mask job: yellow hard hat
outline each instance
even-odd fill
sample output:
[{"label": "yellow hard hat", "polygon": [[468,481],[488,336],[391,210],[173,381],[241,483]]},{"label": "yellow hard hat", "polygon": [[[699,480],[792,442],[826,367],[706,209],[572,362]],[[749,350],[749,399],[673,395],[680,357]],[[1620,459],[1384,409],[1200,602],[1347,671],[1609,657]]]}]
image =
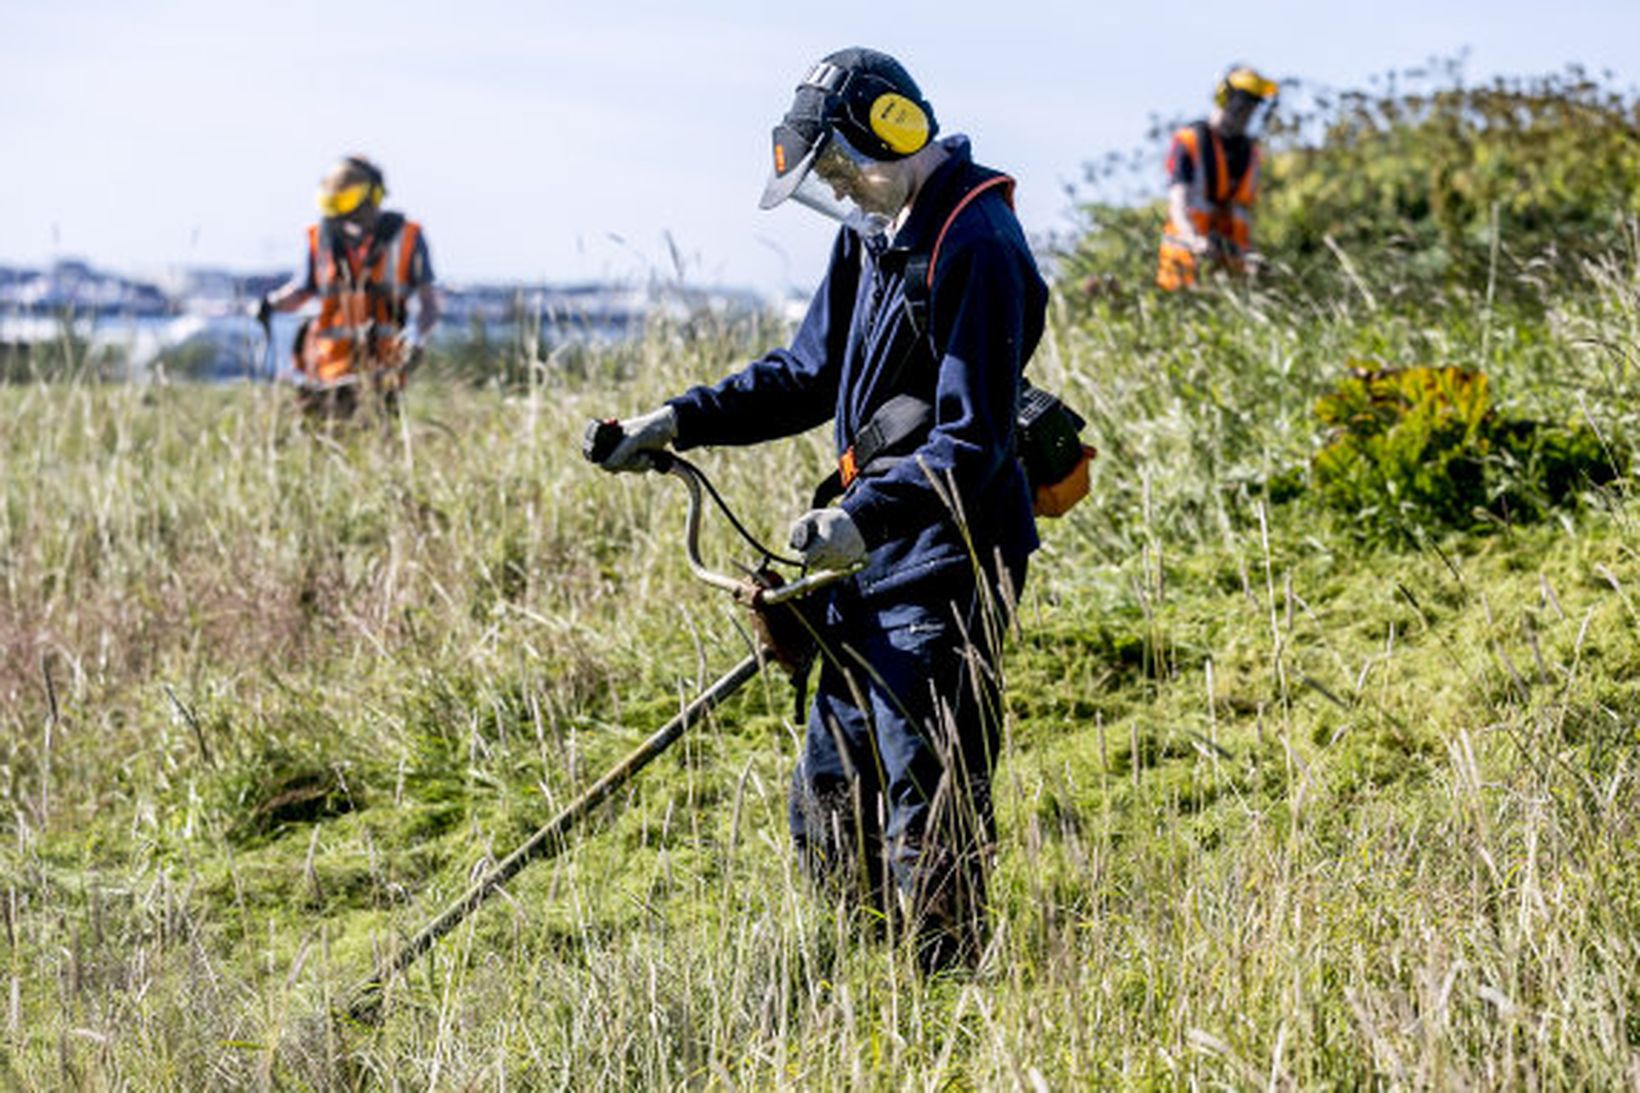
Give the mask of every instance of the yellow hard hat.
[{"label": "yellow hard hat", "polygon": [[1279,92],[1279,85],[1275,82],[1267,79],[1251,67],[1238,65],[1233,67],[1226,73],[1217,86],[1214,98],[1215,104],[1221,107],[1227,105],[1232,91],[1240,91],[1246,93],[1261,101],[1276,98]]},{"label": "yellow hard hat", "polygon": [[346,217],[363,205],[379,206],[386,194],[383,174],[375,164],[361,156],[348,156],[339,161],[321,180],[316,203],[325,217]]}]

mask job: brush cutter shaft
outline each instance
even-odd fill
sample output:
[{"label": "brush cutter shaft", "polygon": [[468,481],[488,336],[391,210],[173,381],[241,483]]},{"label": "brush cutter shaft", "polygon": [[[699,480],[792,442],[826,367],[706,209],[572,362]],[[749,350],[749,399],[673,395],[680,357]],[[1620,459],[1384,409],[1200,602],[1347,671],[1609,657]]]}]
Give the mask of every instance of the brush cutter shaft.
[{"label": "brush cutter shaft", "polygon": [[372,976],[354,989],[349,1009],[356,1014],[372,1006],[378,991],[489,898],[502,885],[534,860],[555,856],[564,848],[566,834],[596,807],[678,739],[695,722],[733,694],[760,671],[764,660],[756,653],[745,658],[707,688],[685,708],[494,867],[394,953]]}]

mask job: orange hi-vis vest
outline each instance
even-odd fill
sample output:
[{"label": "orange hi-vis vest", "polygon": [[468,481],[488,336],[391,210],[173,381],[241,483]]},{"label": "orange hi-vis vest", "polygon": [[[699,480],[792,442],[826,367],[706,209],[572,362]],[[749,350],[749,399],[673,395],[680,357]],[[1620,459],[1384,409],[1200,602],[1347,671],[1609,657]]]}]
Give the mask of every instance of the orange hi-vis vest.
[{"label": "orange hi-vis vest", "polygon": [[[1250,148],[1247,166],[1239,178],[1231,179],[1223,143],[1210,126],[1201,123],[1178,130],[1174,138],[1177,153],[1189,156],[1195,167],[1187,192],[1186,213],[1197,234],[1209,241],[1207,256],[1232,271],[1244,271],[1244,257],[1251,247],[1251,207],[1255,204],[1261,152],[1256,142]],[[1185,235],[1170,215],[1160,248],[1157,284],[1170,291],[1195,284],[1198,258],[1185,243]]]},{"label": "orange hi-vis vest", "polygon": [[402,383],[403,331],[406,318],[406,303],[412,290],[412,265],[421,231],[420,224],[383,213],[366,245],[359,249],[348,248],[334,234],[315,224],[308,228],[308,238],[316,291],[321,309],[309,327],[301,353],[302,371],[311,379],[325,384],[380,371],[383,384],[396,387]]}]

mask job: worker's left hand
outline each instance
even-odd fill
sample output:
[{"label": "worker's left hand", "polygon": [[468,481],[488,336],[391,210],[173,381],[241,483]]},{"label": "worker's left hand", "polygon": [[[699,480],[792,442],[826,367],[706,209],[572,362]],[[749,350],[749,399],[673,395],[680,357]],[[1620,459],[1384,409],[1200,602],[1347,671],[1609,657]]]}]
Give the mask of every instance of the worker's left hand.
[{"label": "worker's left hand", "polygon": [[678,428],[676,412],[670,405],[664,405],[655,411],[619,421],[620,440],[599,465],[606,471],[635,473],[653,470],[652,454],[665,448],[676,439]]},{"label": "worker's left hand", "polygon": [[860,530],[848,513],[841,508],[831,507],[811,510],[794,521],[790,534],[790,547],[800,553],[805,564],[817,569],[846,569],[867,559],[867,546]]}]

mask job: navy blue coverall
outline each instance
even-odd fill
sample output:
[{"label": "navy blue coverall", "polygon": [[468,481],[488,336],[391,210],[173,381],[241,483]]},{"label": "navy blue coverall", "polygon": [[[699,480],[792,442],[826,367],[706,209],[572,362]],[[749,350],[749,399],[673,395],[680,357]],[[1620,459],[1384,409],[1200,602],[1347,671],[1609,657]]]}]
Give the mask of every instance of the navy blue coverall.
[{"label": "navy blue coverall", "polygon": [[880,906],[891,878],[925,937],[952,938],[963,923],[983,925],[983,857],[993,831],[990,787],[1001,722],[995,670],[1003,624],[983,607],[1009,602],[993,594],[1002,581],[1017,596],[1037,540],[1030,495],[1014,449],[1013,429],[1022,371],[1042,332],[1047,294],[1018,221],[997,187],[978,195],[949,223],[933,273],[927,329],[919,337],[905,303],[906,263],[916,253],[926,257],[964,194],[994,173],[973,164],[965,138],[946,140],[949,155],[924,182],[904,223],[890,241],[840,230],[826,273],[790,346],[773,351],[715,385],[693,388],[670,402],[677,416],[676,448],[750,444],[798,433],[833,418],[839,454],[887,398],[906,391],[934,404],[933,424],[910,457],[856,479],[838,502],[858,525],[870,552],[864,571],[834,589],[826,605],[821,671],[792,788],[790,816],[795,845],[810,872]]}]

